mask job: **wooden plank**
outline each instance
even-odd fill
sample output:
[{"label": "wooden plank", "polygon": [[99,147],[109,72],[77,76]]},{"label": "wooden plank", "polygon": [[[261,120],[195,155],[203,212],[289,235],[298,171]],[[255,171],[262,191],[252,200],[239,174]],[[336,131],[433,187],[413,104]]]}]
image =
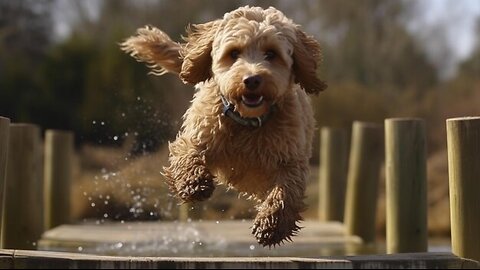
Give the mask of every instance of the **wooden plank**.
[{"label": "wooden plank", "polygon": [[249,269],[408,269],[412,268],[427,269],[472,269],[480,267],[478,262],[457,257],[449,253],[419,253],[387,255],[329,257],[321,258],[279,257],[216,257],[212,258],[202,257],[124,257],[101,256],[69,253],[36,251],[9,250],[0,250],[0,257],[9,257],[14,263],[14,268],[31,269],[54,269],[91,268],[100,269],[104,268],[111,269],[224,269],[228,268]]},{"label": "wooden plank", "polygon": [[300,224],[303,228],[293,242],[273,249],[265,249],[261,247],[250,233],[251,220],[244,221],[227,221],[177,222],[135,222],[117,223],[65,225],[55,228],[44,233],[39,244],[39,249],[43,250],[77,252],[94,252],[106,255],[121,255],[175,256],[184,255],[198,256],[214,254],[218,256],[253,256],[254,254],[268,256],[286,256],[294,254],[304,254],[304,256],[329,255],[336,255],[345,254],[345,246],[359,245],[361,241],[357,236],[346,236],[343,225],[337,222],[321,223],[314,221],[307,221]]}]

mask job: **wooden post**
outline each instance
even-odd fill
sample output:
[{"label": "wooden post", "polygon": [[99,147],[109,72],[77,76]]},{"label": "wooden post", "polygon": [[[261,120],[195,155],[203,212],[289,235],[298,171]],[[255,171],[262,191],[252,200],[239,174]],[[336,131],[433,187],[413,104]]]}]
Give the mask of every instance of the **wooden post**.
[{"label": "wooden post", "polygon": [[44,193],[45,229],[47,230],[63,224],[70,223],[71,219],[70,203],[72,178],[72,166],[74,150],[74,137],[73,132],[56,130],[47,130],[45,134],[44,178]]},{"label": "wooden post", "polygon": [[427,210],[426,187],[426,159],[425,124],[422,119],[414,118],[392,118],[385,121],[386,167],[386,229],[387,237],[386,241],[387,249],[387,253],[422,252],[427,252]]},{"label": "wooden post", "polygon": [[190,203],[184,203],[178,206],[179,215],[178,217],[179,221],[186,222],[188,221],[189,215],[189,208],[191,207]]},{"label": "wooden post", "polygon": [[2,117],[0,117],[0,248],[3,248],[1,244],[2,234],[3,236],[1,227],[4,204],[4,191],[6,179],[7,153],[8,154],[9,131],[10,119]]},{"label": "wooden post", "polygon": [[43,232],[43,199],[42,195],[43,191],[42,176],[41,172],[40,131],[37,126],[30,124],[10,124],[10,130],[9,149],[7,167],[5,202],[3,224],[3,247],[10,249],[36,249],[36,242],[40,237]]},{"label": "wooden post", "polygon": [[347,171],[347,164],[348,160],[347,155],[347,151],[348,145],[346,133],[343,129],[325,127],[321,129],[320,160],[319,207],[319,212],[320,220],[325,221],[343,221],[345,200],[346,177]]},{"label": "wooden post", "polygon": [[468,117],[463,118],[453,118],[447,120],[447,134],[448,156],[449,179],[450,201],[451,227],[452,245],[452,252],[458,256],[472,259],[480,261],[480,117]]},{"label": "wooden post", "polygon": [[377,205],[378,183],[381,165],[383,161],[384,153],[383,130],[380,125],[372,123],[358,122],[353,122],[352,137],[348,170],[345,212],[345,223],[347,234],[360,236],[364,243],[373,243],[375,240],[376,209]]}]

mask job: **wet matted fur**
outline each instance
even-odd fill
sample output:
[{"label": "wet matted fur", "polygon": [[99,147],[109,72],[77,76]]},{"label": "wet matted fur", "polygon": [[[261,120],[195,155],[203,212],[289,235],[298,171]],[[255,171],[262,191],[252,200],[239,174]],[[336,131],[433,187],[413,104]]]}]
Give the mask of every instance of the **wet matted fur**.
[{"label": "wet matted fur", "polygon": [[164,174],[173,193],[184,202],[208,200],[214,190],[216,181],[232,187],[256,201],[258,213],[254,221],[252,232],[262,246],[274,246],[288,240],[299,231],[298,222],[302,220],[300,213],[305,210],[304,197],[315,122],[307,94],[316,94],[325,88],[325,84],[317,78],[317,65],[320,55],[320,46],[315,39],[304,32],[281,12],[271,7],[267,9],[245,6],[225,14],[223,18],[202,24],[190,25],[183,42],[174,42],[161,30],[149,26],[139,29],[136,36],[132,36],[122,43],[122,49],[140,61],[147,62],[155,74],[177,73],[184,83],[195,84],[196,90],[191,105],[184,115],[184,121],[175,141],[170,143],[169,167],[164,168]]}]

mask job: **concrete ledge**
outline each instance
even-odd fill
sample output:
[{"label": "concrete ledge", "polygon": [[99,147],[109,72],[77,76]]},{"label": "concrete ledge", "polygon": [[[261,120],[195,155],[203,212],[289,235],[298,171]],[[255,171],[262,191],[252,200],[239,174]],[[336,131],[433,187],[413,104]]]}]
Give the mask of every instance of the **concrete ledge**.
[{"label": "concrete ledge", "polygon": [[112,269],[194,269],[198,268],[205,269],[245,268],[254,269],[333,269],[388,269],[411,268],[428,269],[432,268],[447,269],[480,269],[478,262],[457,257],[449,253],[422,253],[406,254],[338,257],[313,259],[289,257],[231,257],[209,258],[204,257],[194,258],[168,257],[130,257],[100,256],[74,253],[20,250],[0,250],[0,269],[75,269],[79,268]]}]

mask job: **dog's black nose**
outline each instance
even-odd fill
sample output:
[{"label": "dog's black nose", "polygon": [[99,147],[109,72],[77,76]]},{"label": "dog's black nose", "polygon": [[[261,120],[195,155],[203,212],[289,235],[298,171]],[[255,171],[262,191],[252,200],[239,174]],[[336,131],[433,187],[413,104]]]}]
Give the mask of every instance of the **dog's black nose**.
[{"label": "dog's black nose", "polygon": [[247,89],[252,91],[257,89],[260,85],[262,81],[262,77],[259,75],[251,75],[253,76],[248,76],[244,77],[243,83],[244,83]]}]

